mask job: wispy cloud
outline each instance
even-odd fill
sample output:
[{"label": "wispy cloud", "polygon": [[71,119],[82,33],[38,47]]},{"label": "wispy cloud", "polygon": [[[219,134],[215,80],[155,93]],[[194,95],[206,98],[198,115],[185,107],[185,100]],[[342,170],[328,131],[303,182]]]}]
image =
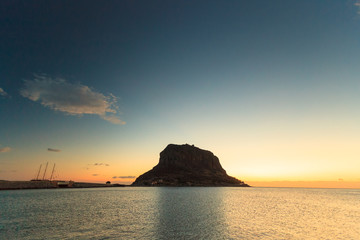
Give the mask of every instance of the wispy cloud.
[{"label": "wispy cloud", "polygon": [[117,98],[111,94],[107,96],[94,90],[87,86],[79,83],[68,83],[65,79],[59,78],[54,79],[45,75],[34,75],[34,80],[24,80],[24,88],[19,92],[22,96],[36,102],[40,102],[44,106],[54,110],[64,112],[71,115],[76,115],[91,114],[100,116],[103,119],[115,124],[126,124],[116,114],[118,113]]},{"label": "wispy cloud", "polygon": [[109,164],[103,163],[94,163],[94,166],[109,166]]},{"label": "wispy cloud", "polygon": [[92,176],[99,176],[99,174],[92,174]]},{"label": "wispy cloud", "polygon": [[111,178],[115,179],[117,178],[124,179],[132,179],[137,177],[135,176],[114,176]]},{"label": "wispy cloud", "polygon": [[357,13],[360,15],[360,0],[357,0],[354,4],[358,9]]},{"label": "wispy cloud", "polygon": [[48,148],[47,150],[51,152],[61,152],[61,150],[59,149]]},{"label": "wispy cloud", "polygon": [[11,151],[11,148],[9,147],[3,147],[1,148],[0,149],[0,153],[3,153]]},{"label": "wispy cloud", "polygon": [[4,96],[2,97],[8,96],[8,95],[1,87],[0,90],[0,96]]},{"label": "wispy cloud", "polygon": [[114,124],[125,124],[125,122],[120,119],[116,116],[106,115],[105,116],[101,116],[104,120],[108,121]]}]

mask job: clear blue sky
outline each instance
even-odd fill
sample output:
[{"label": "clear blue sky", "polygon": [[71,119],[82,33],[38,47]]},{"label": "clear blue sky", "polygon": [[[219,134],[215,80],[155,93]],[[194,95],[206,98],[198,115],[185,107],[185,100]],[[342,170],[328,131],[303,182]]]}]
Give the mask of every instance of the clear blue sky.
[{"label": "clear blue sky", "polygon": [[341,179],[359,181],[360,131],[360,80],[360,26],[359,1],[339,0],[223,1],[12,1],[2,0],[0,7],[0,179],[30,179],[40,165],[47,161],[58,164],[59,177],[101,181],[115,177],[137,176],[155,165],[160,151],[169,143],[189,143],[213,151],[229,174],[244,179],[259,180],[334,180]]}]

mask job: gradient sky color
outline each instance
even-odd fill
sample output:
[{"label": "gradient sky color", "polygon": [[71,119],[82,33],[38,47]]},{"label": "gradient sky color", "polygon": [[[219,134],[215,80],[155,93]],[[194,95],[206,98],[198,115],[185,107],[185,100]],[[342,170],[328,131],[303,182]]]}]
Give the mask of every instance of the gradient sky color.
[{"label": "gradient sky color", "polygon": [[27,180],[35,177],[40,164],[57,164],[56,173],[59,178],[81,181],[94,181],[133,182],[133,178],[152,168],[158,161],[160,152],[170,143],[182,144],[187,143],[212,151],[217,156],[228,174],[248,182],[289,181],[354,182],[360,187],[360,2],[351,0],[290,0],[170,1],[26,1],[2,0],[0,7],[0,179],[15,180]]}]

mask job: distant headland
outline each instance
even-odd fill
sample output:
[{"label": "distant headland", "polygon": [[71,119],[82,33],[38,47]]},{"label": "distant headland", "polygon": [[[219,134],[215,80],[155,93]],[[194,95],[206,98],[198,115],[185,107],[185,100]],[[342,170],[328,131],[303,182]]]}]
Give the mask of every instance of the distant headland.
[{"label": "distant headland", "polygon": [[242,181],[228,175],[221,165],[218,158],[211,152],[188,144],[181,145],[169,144],[160,154],[160,159],[158,164],[154,168],[138,177],[132,184],[132,186],[227,186],[248,187],[250,186]]}]

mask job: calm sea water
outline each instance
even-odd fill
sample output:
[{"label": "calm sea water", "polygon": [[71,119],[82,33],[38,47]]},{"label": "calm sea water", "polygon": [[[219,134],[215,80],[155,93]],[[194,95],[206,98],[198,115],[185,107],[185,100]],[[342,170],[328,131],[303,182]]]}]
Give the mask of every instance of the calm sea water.
[{"label": "calm sea water", "polygon": [[263,188],[182,187],[138,188],[131,187],[127,188],[69,189],[0,191],[0,239],[356,239],[360,239],[360,190],[338,189]]}]

